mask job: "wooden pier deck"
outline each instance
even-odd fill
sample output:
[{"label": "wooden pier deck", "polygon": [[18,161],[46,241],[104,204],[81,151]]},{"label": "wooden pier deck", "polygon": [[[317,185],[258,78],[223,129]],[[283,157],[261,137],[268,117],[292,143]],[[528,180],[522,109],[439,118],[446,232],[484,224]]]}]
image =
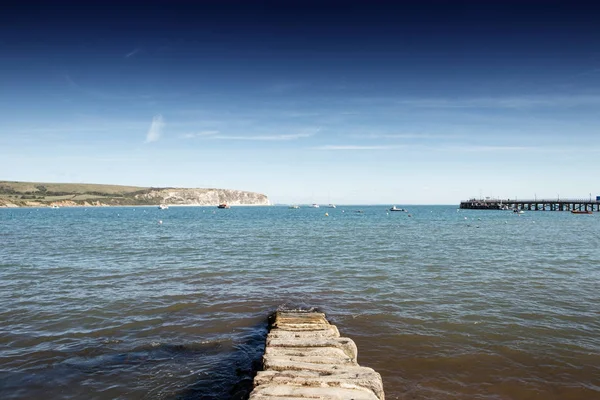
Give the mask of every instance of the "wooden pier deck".
[{"label": "wooden pier deck", "polygon": [[380,374],[368,367],[361,367],[357,362],[357,348],[352,339],[341,337],[336,326],[330,324],[323,313],[309,312],[277,312],[267,338],[265,353],[263,357],[263,370],[258,372],[254,380],[254,387],[249,400],[298,400],[302,399],[355,400],[384,400],[383,384]]},{"label": "wooden pier deck", "polygon": [[502,209],[535,211],[583,211],[600,212],[600,200],[596,199],[558,199],[527,199],[523,200],[511,199],[473,199],[461,201],[460,207],[462,209],[504,210]]}]

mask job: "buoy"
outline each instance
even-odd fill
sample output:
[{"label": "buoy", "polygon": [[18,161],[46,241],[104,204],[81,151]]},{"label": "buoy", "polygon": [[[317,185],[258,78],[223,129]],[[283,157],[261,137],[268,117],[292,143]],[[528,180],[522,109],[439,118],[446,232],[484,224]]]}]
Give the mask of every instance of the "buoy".
[{"label": "buoy", "polygon": [[163,222],[164,221],[160,220],[159,219],[158,224],[162,224]]},{"label": "buoy", "polygon": [[325,216],[327,216],[328,218],[329,215],[326,211]]},{"label": "buoy", "polygon": [[469,217],[464,217],[465,220],[469,219],[467,218]]}]

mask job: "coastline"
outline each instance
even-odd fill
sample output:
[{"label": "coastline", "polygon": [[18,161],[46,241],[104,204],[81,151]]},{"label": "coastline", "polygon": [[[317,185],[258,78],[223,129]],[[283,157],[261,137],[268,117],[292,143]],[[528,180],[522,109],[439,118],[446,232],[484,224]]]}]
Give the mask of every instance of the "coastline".
[{"label": "coastline", "polygon": [[[77,204],[73,205],[58,205],[58,208],[131,208],[139,207],[150,208],[158,208],[160,204],[151,205],[147,204],[132,205],[130,204],[126,205],[94,204]],[[0,204],[0,209],[37,208],[53,208],[53,204],[26,205],[22,205],[8,204],[10,205]],[[197,207],[216,208],[219,204],[166,204],[169,208],[190,207]],[[230,207],[272,207],[272,204],[230,204]]]},{"label": "coastline", "polygon": [[267,195],[255,192],[233,189],[203,188],[144,187],[96,184],[52,183],[0,181],[0,208],[7,208],[24,207],[28,208],[45,207],[97,207],[120,206],[156,206],[162,205],[173,206],[216,206],[223,203],[234,206],[272,205]]}]

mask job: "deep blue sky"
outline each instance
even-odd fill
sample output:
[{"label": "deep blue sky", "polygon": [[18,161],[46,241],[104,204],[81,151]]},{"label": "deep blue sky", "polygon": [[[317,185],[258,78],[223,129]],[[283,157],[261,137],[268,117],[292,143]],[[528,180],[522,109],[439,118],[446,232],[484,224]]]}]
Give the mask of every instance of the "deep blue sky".
[{"label": "deep blue sky", "polygon": [[600,194],[596,176],[600,166],[600,10],[591,2],[438,1],[389,4],[382,2],[187,2],[147,2],[141,5],[81,2],[75,4],[20,2],[3,7],[0,22],[0,179],[166,186],[236,188],[267,193],[275,202],[398,203],[453,203],[472,196],[530,197],[583,196]]}]

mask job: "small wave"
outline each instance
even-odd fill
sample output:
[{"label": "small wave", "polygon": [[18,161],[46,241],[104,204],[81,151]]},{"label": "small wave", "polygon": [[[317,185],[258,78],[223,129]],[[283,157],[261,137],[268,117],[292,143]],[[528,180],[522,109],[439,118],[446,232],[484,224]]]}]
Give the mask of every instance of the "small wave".
[{"label": "small wave", "polygon": [[310,306],[305,304],[285,303],[280,305],[279,305],[276,310],[276,311],[287,312],[304,312],[308,313],[313,312],[322,312],[319,307]]}]

